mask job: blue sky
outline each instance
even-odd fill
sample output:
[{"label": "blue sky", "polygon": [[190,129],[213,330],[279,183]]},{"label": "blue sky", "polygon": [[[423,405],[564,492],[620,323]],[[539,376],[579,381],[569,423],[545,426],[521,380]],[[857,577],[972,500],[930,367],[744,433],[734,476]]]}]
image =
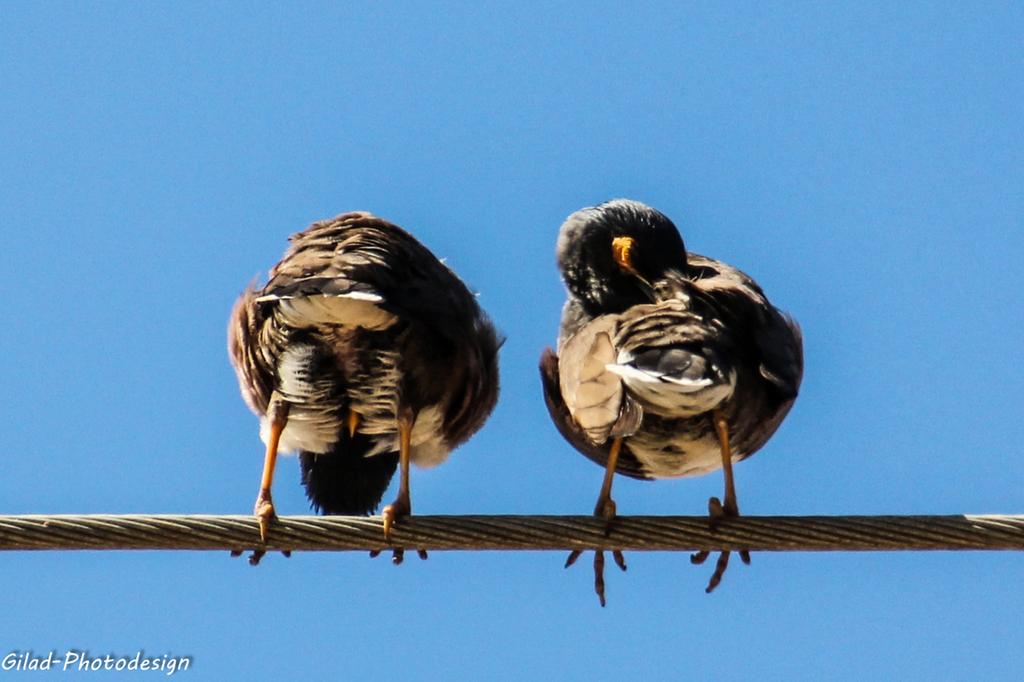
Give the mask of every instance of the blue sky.
[{"label": "blue sky", "polygon": [[[242,287],[278,260],[288,235],[315,220],[353,209],[368,209],[409,229],[467,280],[504,334],[501,402],[485,428],[439,469],[412,472],[413,507],[420,513],[586,513],[592,509],[602,471],[562,442],[546,416],[535,366],[540,351],[554,341],[563,292],[552,256],[558,224],[575,209],[621,195],[649,202],[676,220],[690,248],[747,269],[804,327],[807,364],[802,394],[783,428],[762,451],[736,468],[740,507],[749,514],[1024,513],[1022,300],[1024,249],[1024,9],[1012,3],[751,4],[432,4],[20,3],[0,7],[0,211],[5,318],[0,354],[6,456],[0,458],[0,513],[247,513],[255,496],[262,459],[256,421],[240,400],[224,348],[226,316]],[[557,554],[440,553],[396,567],[360,554],[270,556],[256,570],[224,553],[50,553],[1,555],[0,649],[192,655],[194,679],[376,678],[472,680],[547,677],[558,679],[1021,679],[1024,659],[1017,649],[1024,557],[1016,553],[756,554],[751,568],[736,564],[713,596],[703,594],[710,567],[693,568],[683,554],[629,554],[629,574],[608,571],[608,608],[597,607],[588,560],[566,572]],[[615,497],[623,514],[700,514],[723,483],[713,476],[653,483],[616,480]],[[294,460],[281,464],[273,494],[281,514],[308,512]]]}]

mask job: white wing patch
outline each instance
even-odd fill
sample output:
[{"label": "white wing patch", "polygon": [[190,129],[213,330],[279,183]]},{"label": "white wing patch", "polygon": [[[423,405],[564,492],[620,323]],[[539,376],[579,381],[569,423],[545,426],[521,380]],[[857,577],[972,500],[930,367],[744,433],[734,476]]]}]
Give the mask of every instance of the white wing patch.
[{"label": "white wing patch", "polygon": [[633,384],[651,384],[656,387],[661,387],[664,383],[672,384],[675,391],[685,393],[697,392],[711,385],[713,381],[709,378],[694,380],[683,378],[676,378],[663,373],[641,369],[631,365],[611,363],[605,366],[607,370],[621,377],[629,387],[633,389]]},{"label": "white wing patch", "polygon": [[392,325],[397,320],[395,316],[379,307],[383,300],[381,296],[366,292],[353,292],[342,295],[319,295],[295,297],[281,297],[267,296],[257,300],[278,300],[284,323],[300,328],[322,325],[336,325],[358,327],[374,330],[382,330]]},{"label": "white wing patch", "polygon": [[726,382],[717,383],[710,377],[695,379],[671,376],[657,371],[641,369],[631,364],[633,357],[631,353],[624,351],[619,354],[617,362],[606,365],[607,371],[619,377],[629,392],[641,402],[649,412],[675,418],[687,418],[713,410],[732,395],[736,378],[735,372],[730,373]]}]

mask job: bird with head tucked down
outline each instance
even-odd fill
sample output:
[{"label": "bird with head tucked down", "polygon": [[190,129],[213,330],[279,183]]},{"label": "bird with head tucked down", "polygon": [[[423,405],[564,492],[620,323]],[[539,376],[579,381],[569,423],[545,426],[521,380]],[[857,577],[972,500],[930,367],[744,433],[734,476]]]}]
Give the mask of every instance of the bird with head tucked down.
[{"label": "bird with head tucked down", "polygon": [[[557,429],[577,450],[606,469],[594,513],[611,524],[617,510],[610,493],[614,473],[640,479],[697,476],[723,468],[725,481],[724,501],[714,497],[708,502],[712,525],[739,512],[731,464],[752,455],[774,434],[796,399],[803,368],[801,332],[796,322],[773,306],[753,279],[724,262],[687,252],[677,228],[665,215],[637,201],[615,200],[574,213],[561,225],[555,253],[567,291],[556,351],[545,350],[540,365],[545,400]],[[595,590],[604,605],[603,552],[595,552]],[[722,552],[706,591],[718,585],[728,565],[729,552]],[[625,571],[622,553],[614,550],[614,561]],[[707,552],[694,555],[695,564],[706,560]],[[573,551],[565,565],[571,565],[581,553]]]},{"label": "bird with head tucked down", "polygon": [[409,465],[436,466],[481,427],[496,403],[499,388],[498,351],[501,342],[491,322],[461,280],[408,232],[368,213],[356,212],[319,222],[291,237],[289,250],[271,272],[265,287],[247,289],[236,303],[229,322],[228,347],[244,399],[261,420],[261,437],[266,445],[263,473],[255,508],[263,541],[276,514],[270,492],[278,452],[298,452],[306,492],[314,508],[327,514],[371,515],[376,509],[396,469],[401,473],[397,499],[383,510],[384,536],[390,542],[393,525],[410,512]]}]

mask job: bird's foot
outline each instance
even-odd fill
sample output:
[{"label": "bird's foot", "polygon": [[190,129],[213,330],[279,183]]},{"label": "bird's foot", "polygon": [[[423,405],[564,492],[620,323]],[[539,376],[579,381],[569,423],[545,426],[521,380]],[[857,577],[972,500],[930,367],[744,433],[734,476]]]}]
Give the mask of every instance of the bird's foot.
[{"label": "bird's foot", "polygon": [[276,518],[276,514],[271,497],[270,492],[264,489],[259,492],[254,508],[254,513],[259,524],[260,540],[265,544],[270,524]]},{"label": "bird's foot", "polygon": [[[411,504],[408,495],[400,493],[398,497],[393,503],[386,506],[382,512],[384,537],[387,543],[391,544],[392,529],[399,519],[409,516],[411,512]],[[392,548],[392,563],[399,566],[404,560],[404,548]],[[421,560],[426,560],[428,556],[427,550],[417,549],[417,553]],[[374,558],[380,554],[382,550],[372,550],[369,557]]]},{"label": "bird's foot", "polygon": [[[712,532],[716,531],[725,519],[739,517],[738,505],[734,501],[727,499],[724,505],[718,497],[711,497],[709,501],[709,525]],[[731,551],[721,551],[713,573],[705,590],[709,594],[719,585],[728,567]],[[691,555],[690,560],[693,565],[702,565],[710,555],[710,551],[702,550]],[[750,565],[751,561],[749,552],[745,550],[738,550],[743,564]]]},{"label": "bird's foot", "polygon": [[[404,560],[405,548],[392,548],[392,563],[395,565],[400,565]],[[417,554],[421,560],[428,560],[428,550],[416,549]],[[371,550],[369,553],[370,558],[375,558],[381,554],[383,550]]]},{"label": "bird's foot", "polygon": [[387,543],[391,545],[391,539],[392,529],[398,520],[411,514],[411,504],[407,495],[401,495],[392,503],[385,507],[382,512],[384,537]]},{"label": "bird's foot", "polygon": [[739,513],[738,504],[733,500],[727,499],[724,504],[718,497],[710,497],[708,505],[711,529],[716,530],[721,522],[725,519],[738,517]]},{"label": "bird's foot", "polygon": [[613,522],[616,517],[617,511],[616,504],[612,498],[609,496],[603,498],[599,498],[595,507],[594,514],[596,517],[605,519],[605,536],[610,535]]},{"label": "bird's foot", "polygon": [[[255,566],[259,564],[262,558],[266,554],[266,550],[262,549],[257,549],[249,556],[248,561],[250,565]],[[236,558],[243,554],[244,550],[232,550],[230,553],[231,557]],[[281,554],[286,558],[291,558],[292,550],[281,550]]]},{"label": "bird's foot", "polygon": [[[270,525],[277,517],[269,490],[261,488],[254,507],[254,514],[259,525],[260,541],[265,545]],[[253,551],[248,560],[250,565],[257,566],[267,550],[261,548]],[[231,557],[237,557],[243,554],[242,550],[232,550]],[[282,550],[282,554],[286,557],[290,557],[291,550]]]},{"label": "bird's foot", "polygon": [[[595,592],[598,596],[601,607],[606,606],[604,571],[605,562],[604,555],[604,550],[595,550],[594,567],[595,580],[594,585]],[[624,573],[627,569],[623,553],[619,550],[611,550],[614,562]],[[584,550],[574,550],[569,555],[563,567],[568,568],[573,565],[582,554]]]},{"label": "bird's foot", "polygon": [[[613,523],[616,517],[616,504],[610,496],[601,496],[597,501],[594,512],[594,516],[605,519],[605,536],[610,535]],[[602,607],[606,606],[604,572],[605,561],[604,550],[595,550],[594,565],[595,580],[594,584],[595,592],[598,596]],[[625,559],[621,550],[611,550],[614,562],[623,572],[627,570]],[[583,550],[574,550],[568,556],[564,566],[568,568],[573,565],[582,554]]]}]

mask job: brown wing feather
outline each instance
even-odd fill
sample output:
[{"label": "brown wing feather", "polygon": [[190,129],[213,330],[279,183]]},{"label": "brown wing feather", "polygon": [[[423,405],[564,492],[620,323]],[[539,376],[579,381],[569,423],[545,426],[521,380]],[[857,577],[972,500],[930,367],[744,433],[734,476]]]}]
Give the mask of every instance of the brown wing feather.
[{"label": "brown wing feather", "polygon": [[742,372],[732,400],[726,407],[727,416],[734,429],[733,438],[737,449],[749,456],[762,447],[778,428],[796,400],[803,374],[803,349],[801,328],[793,319],[772,306],[757,283],[739,269],[714,259],[689,253],[692,280],[695,290],[728,330],[747,365],[746,371]]},{"label": "brown wing feather", "polygon": [[401,321],[394,334],[410,342],[404,350],[428,362],[414,362],[402,370],[415,372],[423,368],[436,369],[409,381],[424,403],[436,402],[441,395],[449,396],[445,413],[445,437],[453,445],[463,442],[480,427],[495,405],[498,391],[497,352],[501,342],[491,323],[461,280],[403,228],[365,212],[353,212],[315,223],[290,237],[290,245],[280,262],[271,269],[268,282],[259,290],[250,288],[242,294],[230,317],[228,339],[229,353],[247,403],[259,414],[265,413],[275,382],[276,361],[286,341],[286,330],[336,325],[347,321],[366,322],[367,328],[383,328],[397,320]]},{"label": "brown wing feather", "polygon": [[274,370],[258,352],[256,340],[262,327],[258,307],[255,301],[257,292],[251,287],[244,291],[235,304],[229,319],[228,330],[228,347],[229,357],[236,372],[241,393],[245,401],[252,411],[261,416],[266,413],[274,387]]}]

